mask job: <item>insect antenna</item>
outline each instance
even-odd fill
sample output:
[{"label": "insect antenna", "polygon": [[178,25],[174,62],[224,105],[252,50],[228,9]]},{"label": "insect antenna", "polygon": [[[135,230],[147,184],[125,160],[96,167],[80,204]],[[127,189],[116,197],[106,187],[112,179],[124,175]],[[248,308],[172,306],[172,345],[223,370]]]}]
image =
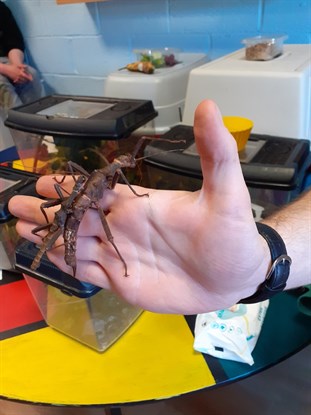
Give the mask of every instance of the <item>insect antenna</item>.
[{"label": "insect antenna", "polygon": [[[133,153],[132,151],[132,155],[135,160],[139,160],[143,158],[136,159],[136,156],[141,148],[142,144],[147,140],[154,141],[163,141],[171,143],[186,143],[186,141],[184,140],[173,140],[161,138],[156,137],[142,136],[136,144]],[[165,152],[168,150],[164,151]]]},{"label": "insect antenna", "polygon": [[135,159],[135,161],[140,161],[156,155],[162,154],[162,153],[179,152],[184,151],[184,148],[177,148],[179,149],[162,150],[158,151],[148,155],[141,157]]}]

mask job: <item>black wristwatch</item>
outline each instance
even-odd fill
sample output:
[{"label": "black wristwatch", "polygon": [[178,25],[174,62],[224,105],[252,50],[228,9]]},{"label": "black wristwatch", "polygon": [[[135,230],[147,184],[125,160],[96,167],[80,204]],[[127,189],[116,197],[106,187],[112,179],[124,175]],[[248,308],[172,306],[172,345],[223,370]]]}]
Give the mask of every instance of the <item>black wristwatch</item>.
[{"label": "black wristwatch", "polygon": [[281,292],[285,289],[290,270],[291,260],[287,253],[284,241],[276,231],[268,225],[258,222],[256,224],[258,231],[268,243],[271,255],[272,264],[264,282],[259,287],[257,291],[252,295],[239,301],[239,303],[249,304],[258,302],[269,299],[276,294]]}]

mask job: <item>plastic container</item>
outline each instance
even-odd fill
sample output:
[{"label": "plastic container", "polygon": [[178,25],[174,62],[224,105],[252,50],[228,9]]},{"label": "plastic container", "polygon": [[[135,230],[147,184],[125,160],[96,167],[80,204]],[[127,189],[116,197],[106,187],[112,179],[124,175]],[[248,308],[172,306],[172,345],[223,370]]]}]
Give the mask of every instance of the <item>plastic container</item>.
[{"label": "plastic container", "polygon": [[253,122],[246,118],[235,116],[224,116],[223,119],[224,124],[226,127],[236,140],[239,152],[244,149],[249,138],[251,131],[253,127]]},{"label": "plastic container", "polygon": [[18,240],[18,235],[16,232],[16,220],[11,220],[5,223],[0,223],[0,270],[14,270],[14,264],[15,250]]},{"label": "plastic container", "polygon": [[48,326],[95,350],[99,352],[103,352],[107,349],[125,333],[141,314],[142,310],[128,304],[114,294],[103,289],[98,292],[94,295],[88,298],[80,298],[73,296],[69,296],[57,288],[24,274],[24,277],[41,312]]},{"label": "plastic container", "polygon": [[20,171],[7,166],[0,166],[0,270],[12,270],[14,267],[15,251],[19,238],[15,228],[16,220],[8,209],[8,204],[11,197],[17,194],[36,196],[35,185],[37,180],[37,176],[29,173]]},{"label": "plastic container", "polygon": [[39,267],[35,270],[31,269],[31,264],[39,248],[35,244],[25,240],[20,240],[15,250],[15,269],[23,274],[27,283],[47,325],[80,342],[100,352],[104,351],[108,348],[124,334],[142,313],[142,309],[129,304],[113,293],[89,283],[81,281],[63,272],[48,260],[45,254],[41,259]]},{"label": "plastic container", "polygon": [[245,56],[246,60],[257,61],[267,61],[275,58],[279,56],[283,53],[283,42],[287,39],[288,35],[275,35],[267,36],[259,35],[254,37],[243,39],[242,42],[245,46]]},{"label": "plastic container", "polygon": [[179,56],[180,50],[175,48],[170,48],[166,47],[161,49],[138,49],[133,51],[136,55],[137,61],[151,61],[155,68],[167,67],[168,66],[173,66],[180,62]]}]

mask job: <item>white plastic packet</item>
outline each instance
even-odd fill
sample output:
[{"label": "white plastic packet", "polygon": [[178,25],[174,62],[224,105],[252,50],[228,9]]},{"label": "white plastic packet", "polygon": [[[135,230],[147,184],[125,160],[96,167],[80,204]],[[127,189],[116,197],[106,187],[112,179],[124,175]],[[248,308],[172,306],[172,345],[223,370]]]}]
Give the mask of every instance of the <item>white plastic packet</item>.
[{"label": "white plastic packet", "polygon": [[204,353],[220,358],[246,363],[253,365],[254,361],[251,354],[258,340],[269,303],[269,299],[263,302],[252,304],[237,304],[227,309],[197,315],[195,327],[195,331],[194,350]]}]

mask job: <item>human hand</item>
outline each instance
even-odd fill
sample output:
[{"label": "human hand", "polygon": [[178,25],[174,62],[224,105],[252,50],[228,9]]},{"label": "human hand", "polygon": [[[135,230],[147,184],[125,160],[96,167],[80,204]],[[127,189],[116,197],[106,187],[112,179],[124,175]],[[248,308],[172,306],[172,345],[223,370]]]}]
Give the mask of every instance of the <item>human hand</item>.
[{"label": "human hand", "polygon": [[[101,205],[108,213],[107,220],[116,244],[127,264],[129,276],[124,278],[124,267],[106,236],[96,210],[90,208],[79,225],[77,247],[77,278],[114,291],[131,303],[152,311],[174,313],[192,314],[230,307],[239,300],[252,294],[263,280],[269,267],[270,255],[267,245],[257,231],[252,214],[250,198],[242,174],[235,141],[224,126],[218,109],[212,101],[203,101],[196,110],[194,128],[197,147],[200,154],[204,180],[201,191],[193,192],[156,190],[134,187],[138,193],[149,193],[149,197],[136,197],[126,185],[117,185],[114,190],[105,192]],[[39,208],[42,200],[25,196],[16,196],[10,200],[9,210],[20,219],[17,224],[17,233],[30,240],[40,243],[40,238],[30,233],[34,227],[46,222]],[[37,191],[47,197],[57,197],[53,187],[55,182],[51,176],[45,176],[38,180]],[[49,259],[64,271],[70,273],[71,269],[64,263],[64,248],[60,246],[48,252]],[[49,214],[52,220],[55,209],[51,208]],[[70,180],[65,182],[65,186],[72,186]]]},{"label": "human hand", "polygon": [[17,64],[9,63],[5,65],[5,76],[11,80],[14,84],[22,84],[27,82],[32,81],[33,77],[32,76],[27,70],[27,65],[23,64]]}]

